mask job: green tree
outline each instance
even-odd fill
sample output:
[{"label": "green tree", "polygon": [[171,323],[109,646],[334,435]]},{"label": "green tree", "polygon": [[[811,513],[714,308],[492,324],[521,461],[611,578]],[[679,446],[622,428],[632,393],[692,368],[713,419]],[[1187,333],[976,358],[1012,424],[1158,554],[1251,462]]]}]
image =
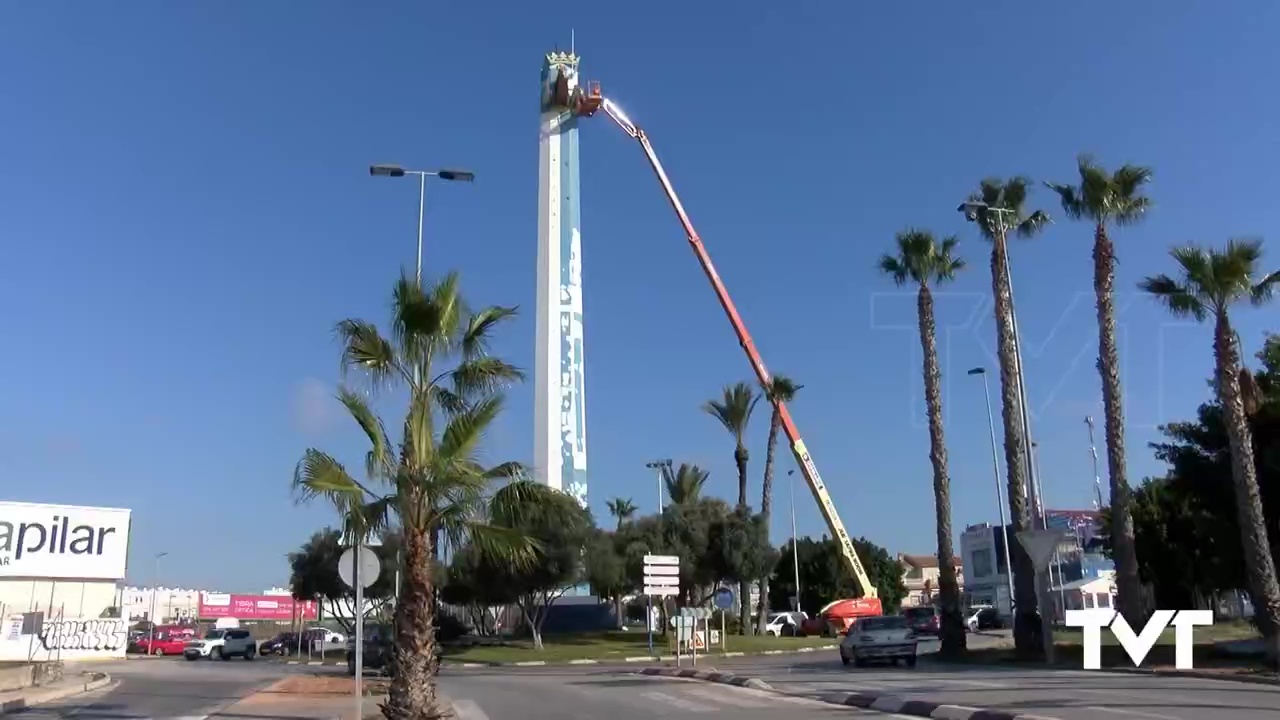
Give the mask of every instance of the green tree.
[{"label": "green tree", "polygon": [[[778,559],[777,550],[770,544],[769,529],[763,514],[753,514],[744,506],[739,506],[711,524],[708,553],[706,559],[710,566],[709,573],[721,580],[735,580],[742,582],[756,581],[771,574]],[[768,607],[767,596],[761,596],[761,608]],[[745,623],[748,618],[744,616],[740,619]]]},{"label": "green tree", "polygon": [[939,585],[942,615],[941,632],[941,651],[943,655],[955,656],[965,652],[967,632],[961,610],[960,589],[955,569],[947,452],[944,434],[940,368],[938,357],[933,295],[930,288],[952,281],[965,264],[954,252],[959,240],[951,236],[939,243],[929,231],[909,230],[896,234],[897,254],[882,256],[879,267],[900,286],[912,281],[917,287],[918,326],[923,358],[923,379],[929,424],[930,446],[935,507],[937,556],[939,564]]},{"label": "green tree", "polygon": [[1110,495],[1111,547],[1116,568],[1117,610],[1132,624],[1137,624],[1144,615],[1135,544],[1125,450],[1124,419],[1113,291],[1114,286],[1115,250],[1107,225],[1133,225],[1144,218],[1151,201],[1141,193],[1153,175],[1149,168],[1127,164],[1110,174],[1085,154],[1078,158],[1079,185],[1047,184],[1060,196],[1063,209],[1069,218],[1090,221],[1094,227],[1093,259],[1095,299],[1099,340],[1098,368],[1102,382]]},{"label": "green tree", "polygon": [[[1030,514],[1025,497],[1031,462],[1025,436],[1020,402],[1018,365],[1008,259],[1007,236],[1011,232],[1021,237],[1033,237],[1050,221],[1043,211],[1026,212],[1025,206],[1031,181],[1023,176],[1005,180],[990,178],[981,181],[978,191],[969,197],[969,212],[984,237],[992,242],[991,267],[1001,389],[1001,406],[1011,525],[1017,533],[1030,528]],[[1037,606],[1035,571],[1029,556],[1019,542],[1010,547],[1013,565],[1015,604],[1014,633],[1016,652],[1023,659],[1043,658],[1043,641]]]},{"label": "green tree", "polygon": [[470,620],[470,624],[480,635],[491,635],[496,631],[495,618],[490,611],[491,607],[513,603],[516,596],[503,577],[489,573],[479,552],[469,545],[464,545],[453,552],[444,582],[440,584],[440,598],[442,602],[463,608]]},{"label": "green tree", "polygon": [[[779,374],[774,374],[762,389],[764,396],[771,405],[771,415],[766,450],[763,478],[761,511],[766,527],[770,527],[771,518],[775,455],[781,424],[781,406],[791,402],[802,387],[789,378]],[[769,589],[769,573],[760,578],[759,587],[761,601],[757,621],[757,634],[764,636],[767,627],[770,604],[767,600],[770,596]]]},{"label": "green tree", "polygon": [[[738,474],[738,505],[747,506],[747,473],[749,454],[745,441],[745,437],[750,419],[759,398],[749,383],[738,383],[724,388],[721,400],[710,400],[703,405],[703,410],[717,420],[735,440],[734,458]],[[750,633],[750,626],[746,619],[750,617],[750,591],[747,582],[741,582],[738,589],[740,606],[739,634],[746,635]],[[762,604],[766,598],[761,598]]]},{"label": "green tree", "polygon": [[609,513],[616,518],[618,529],[636,513],[638,508],[630,498],[619,498],[611,499],[607,504]]},{"label": "green tree", "polygon": [[[786,607],[790,597],[799,596],[802,610],[815,617],[824,606],[836,600],[864,596],[863,590],[854,578],[849,575],[841,554],[839,543],[824,536],[817,540],[807,537],[798,538],[795,554],[799,555],[800,585],[798,594],[795,585],[795,566],[792,547],[790,541],[780,549],[779,560],[775,566],[771,582],[771,606]],[[899,607],[908,593],[903,581],[901,566],[885,549],[864,538],[853,538],[853,543],[886,611]]]},{"label": "green tree", "polygon": [[1252,434],[1240,382],[1241,360],[1237,336],[1231,325],[1229,311],[1232,306],[1246,300],[1260,306],[1271,298],[1275,286],[1280,280],[1280,273],[1260,274],[1261,241],[1231,240],[1223,251],[1192,246],[1176,248],[1170,253],[1179,267],[1179,278],[1162,275],[1146,278],[1139,287],[1160,299],[1173,314],[1203,321],[1212,318],[1214,325],[1215,380],[1217,397],[1222,409],[1229,442],[1233,482],[1246,569],[1258,624],[1266,639],[1268,661],[1274,666],[1280,666],[1280,587],[1269,541],[1257,475]]},{"label": "green tree", "polygon": [[[486,467],[479,460],[482,439],[503,409],[503,387],[522,376],[518,370],[486,352],[492,332],[516,314],[514,308],[488,307],[469,314],[459,290],[458,275],[450,274],[427,290],[405,275],[394,288],[389,334],[364,320],[348,319],[337,324],[344,371],[355,371],[368,380],[370,390],[397,386],[407,388],[408,406],[399,443],[393,445],[380,418],[373,412],[366,395],[343,386],[337,396],[369,442],[363,480],[357,480],[337,459],[317,449],[308,449],[296,467],[293,486],[301,501],[323,498],[359,522],[361,532],[376,532],[394,518],[402,529],[404,548],[402,581],[395,614],[395,671],[383,711],[388,720],[416,720],[441,714],[436,681],[439,661],[435,637],[435,586],[430,568],[437,533],[456,549],[464,538],[491,557],[505,556],[515,565],[532,563],[537,545],[527,537],[484,521],[487,509],[555,491],[523,479],[523,468],[515,462]],[[516,479],[495,492],[496,483]]]},{"label": "green tree", "polygon": [[683,463],[673,472],[668,466],[663,466],[662,471],[663,482],[668,496],[674,505],[696,504],[701,498],[701,492],[709,477],[709,472],[696,465]]},{"label": "green tree", "polygon": [[595,528],[589,513],[570,495],[552,491],[546,496],[530,496],[520,501],[493,506],[490,511],[491,522],[498,527],[509,529],[515,535],[533,539],[537,544],[534,562],[517,566],[509,562],[506,552],[495,554],[484,548],[480,549],[480,572],[492,578],[498,578],[513,596],[531,635],[536,650],[543,650],[542,629],[549,612],[556,602],[568,589],[582,580],[583,549]]},{"label": "green tree", "polygon": [[619,537],[614,533],[597,529],[591,535],[584,548],[583,559],[583,577],[598,597],[609,599],[613,604],[618,629],[623,629],[625,617],[622,599],[633,586],[626,579],[626,560],[619,552]]}]

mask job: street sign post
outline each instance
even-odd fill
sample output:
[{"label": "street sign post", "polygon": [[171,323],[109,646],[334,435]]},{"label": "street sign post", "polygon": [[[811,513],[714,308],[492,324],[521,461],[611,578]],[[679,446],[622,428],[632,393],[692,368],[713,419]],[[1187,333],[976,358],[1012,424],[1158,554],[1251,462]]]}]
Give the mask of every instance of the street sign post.
[{"label": "street sign post", "polygon": [[[679,610],[676,638],[676,652],[677,666],[680,666],[682,644],[688,648],[691,654],[692,662],[696,667],[697,650],[701,648],[705,651],[705,633],[707,624],[712,614],[712,610],[708,608],[692,608],[686,607]],[[703,630],[699,630],[700,624]]]},{"label": "street sign post", "polygon": [[643,558],[643,592],[647,597],[650,620],[648,624],[648,633],[649,654],[653,656],[653,637],[652,604],[654,596],[660,598],[659,602],[663,602],[665,598],[679,595],[679,572],[680,560],[679,556],[646,554]]},{"label": "street sign post", "polygon": [[716,644],[715,640],[718,639],[722,651],[727,651],[726,612],[734,606],[735,602],[735,595],[733,590],[728,587],[721,587],[716,590],[713,598],[713,602],[716,608],[720,609],[721,628],[717,639],[713,636],[712,645]]},{"label": "street sign post", "polygon": [[354,660],[355,674],[355,698],[357,717],[361,717],[363,712],[362,674],[363,648],[364,589],[373,585],[381,573],[381,564],[376,554],[357,539],[355,545],[347,550],[340,556],[338,567],[339,577],[355,591],[355,656]]},{"label": "street sign post", "polygon": [[1041,620],[1041,629],[1046,662],[1053,663],[1055,658],[1052,620],[1050,612],[1051,595],[1046,572],[1050,561],[1062,540],[1068,534],[1065,530],[1050,528],[1048,529],[1030,529],[1017,533],[1017,539],[1029,556],[1035,571],[1037,594],[1037,603]]}]

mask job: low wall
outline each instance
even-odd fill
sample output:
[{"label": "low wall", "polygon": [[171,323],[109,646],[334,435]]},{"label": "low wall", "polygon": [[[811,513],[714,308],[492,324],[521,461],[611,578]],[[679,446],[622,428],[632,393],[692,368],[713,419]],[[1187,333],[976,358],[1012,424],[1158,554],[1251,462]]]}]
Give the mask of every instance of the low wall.
[{"label": "low wall", "polygon": [[0,692],[12,691],[34,686],[38,686],[54,682],[62,678],[62,666],[58,663],[33,663],[4,667],[0,667]]}]

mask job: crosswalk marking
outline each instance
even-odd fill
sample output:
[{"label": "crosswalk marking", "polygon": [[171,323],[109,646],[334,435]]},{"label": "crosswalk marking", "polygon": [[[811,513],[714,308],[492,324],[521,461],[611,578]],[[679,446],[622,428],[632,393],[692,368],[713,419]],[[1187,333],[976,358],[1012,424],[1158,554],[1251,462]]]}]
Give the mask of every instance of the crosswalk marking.
[{"label": "crosswalk marking", "polygon": [[452,700],[453,711],[459,720],[489,720],[487,714],[473,701],[469,699]]},{"label": "crosswalk marking", "polygon": [[705,687],[692,687],[686,693],[700,698],[745,708],[756,708],[767,707],[770,703],[768,699],[753,697],[750,693],[727,690],[722,687],[712,686]]},{"label": "crosswalk marking", "polygon": [[719,709],[717,707],[685,699],[665,693],[653,691],[643,693],[644,697],[669,704],[675,707],[691,712],[715,712]]}]

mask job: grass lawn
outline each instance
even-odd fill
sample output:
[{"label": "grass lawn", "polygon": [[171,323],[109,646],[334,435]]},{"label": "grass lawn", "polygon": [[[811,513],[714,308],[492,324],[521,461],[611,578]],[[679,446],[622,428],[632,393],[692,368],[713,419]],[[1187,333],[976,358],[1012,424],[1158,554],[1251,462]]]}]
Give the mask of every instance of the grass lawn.
[{"label": "grass lawn", "polygon": [[[647,634],[643,632],[620,632],[544,636],[544,648],[540,651],[534,649],[529,641],[512,641],[501,644],[466,647],[445,647],[441,653],[444,660],[457,662],[506,663],[541,660],[551,662],[566,661],[575,659],[614,660],[620,661],[627,657],[649,655]],[[725,650],[731,652],[760,652],[766,650],[794,650],[806,647],[817,647],[835,644],[837,640],[830,638],[763,637],[728,635]],[[654,655],[671,655],[670,639],[665,641],[661,635],[654,635]],[[712,653],[721,652],[720,647],[711,648]]]}]

